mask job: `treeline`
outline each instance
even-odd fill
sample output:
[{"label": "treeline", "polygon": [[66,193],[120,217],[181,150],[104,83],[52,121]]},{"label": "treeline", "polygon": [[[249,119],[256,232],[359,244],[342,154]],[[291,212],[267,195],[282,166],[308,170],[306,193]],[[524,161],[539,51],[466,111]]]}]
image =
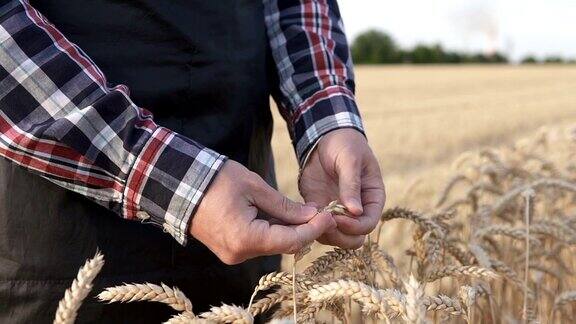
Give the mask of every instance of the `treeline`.
[{"label": "treeline", "polygon": [[[468,53],[446,50],[440,44],[430,45],[425,45],[421,44],[409,49],[403,49],[398,46],[391,36],[383,32],[375,30],[369,30],[359,35],[354,41],[351,48],[353,59],[355,63],[364,64],[386,64],[403,63],[426,64],[447,64],[470,63],[509,63],[508,57],[502,53],[497,52],[491,55],[487,55],[482,53]],[[558,57],[552,57],[541,60],[530,56],[521,61],[524,63],[574,63]]]},{"label": "treeline", "polygon": [[540,59],[534,56],[530,55],[522,59],[521,62],[523,64],[576,64],[576,59],[566,59],[562,57],[558,56],[551,56]]}]

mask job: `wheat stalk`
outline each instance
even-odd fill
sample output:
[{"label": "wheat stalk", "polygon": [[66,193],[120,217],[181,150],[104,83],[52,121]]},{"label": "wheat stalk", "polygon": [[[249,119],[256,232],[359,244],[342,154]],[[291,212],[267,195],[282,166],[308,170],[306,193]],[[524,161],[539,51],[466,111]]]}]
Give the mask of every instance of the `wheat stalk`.
[{"label": "wheat stalk", "polygon": [[55,316],[54,323],[57,324],[67,324],[74,323],[77,315],[77,312],[85,298],[87,297],[93,286],[92,283],[100,271],[104,264],[104,259],[102,254],[98,251],[97,251],[94,257],[86,261],[86,262],[80,269],[70,288],[66,290],[64,297],[59,303]]}]

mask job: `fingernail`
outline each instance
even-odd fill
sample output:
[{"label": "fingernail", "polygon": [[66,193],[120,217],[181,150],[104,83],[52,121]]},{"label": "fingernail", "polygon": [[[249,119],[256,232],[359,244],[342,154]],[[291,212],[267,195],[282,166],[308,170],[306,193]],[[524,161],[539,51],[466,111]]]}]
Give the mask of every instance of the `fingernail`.
[{"label": "fingernail", "polygon": [[348,206],[349,204],[351,210],[350,210],[353,214],[360,215],[362,214],[363,210],[362,204],[358,200],[354,198],[350,198],[348,202]]}]

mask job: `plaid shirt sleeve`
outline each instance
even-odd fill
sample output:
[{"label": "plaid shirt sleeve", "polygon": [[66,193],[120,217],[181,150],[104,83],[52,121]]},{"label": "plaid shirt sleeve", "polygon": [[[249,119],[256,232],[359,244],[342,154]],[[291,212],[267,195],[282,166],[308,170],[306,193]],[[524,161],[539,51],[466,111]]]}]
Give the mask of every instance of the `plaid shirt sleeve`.
[{"label": "plaid shirt sleeve", "polygon": [[322,135],[339,128],[353,128],[364,132],[354,95],[354,78],[351,57],[338,7],[337,0],[264,0],[266,26],[273,57],[278,71],[281,95],[278,101],[283,116],[288,124],[293,144],[301,167],[303,166],[307,153],[315,144]]},{"label": "plaid shirt sleeve", "polygon": [[189,219],[194,212],[211,180],[225,161],[225,157],[189,139],[156,124],[150,113],[132,103],[125,85],[108,89],[104,75],[87,55],[65,37],[26,1],[0,0],[0,155],[25,168],[61,186],[85,196],[129,219],[145,221],[160,225],[183,245],[187,239]]}]

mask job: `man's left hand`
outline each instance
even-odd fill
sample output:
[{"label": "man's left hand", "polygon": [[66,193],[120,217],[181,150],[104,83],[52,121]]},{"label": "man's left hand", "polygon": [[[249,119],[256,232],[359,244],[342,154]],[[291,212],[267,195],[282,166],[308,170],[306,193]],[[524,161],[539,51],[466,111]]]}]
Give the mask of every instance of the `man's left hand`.
[{"label": "man's left hand", "polygon": [[300,192],[307,203],[313,202],[323,206],[334,200],[340,201],[348,210],[351,214],[350,216],[334,215],[337,225],[336,229],[323,235],[317,240],[321,243],[338,246],[344,248],[358,248],[363,244],[365,237],[376,227],[385,203],[385,191],[380,170],[378,163],[365,138],[359,131],[352,129],[339,129],[330,132],[323,136],[309,158],[302,172],[299,184]]}]

